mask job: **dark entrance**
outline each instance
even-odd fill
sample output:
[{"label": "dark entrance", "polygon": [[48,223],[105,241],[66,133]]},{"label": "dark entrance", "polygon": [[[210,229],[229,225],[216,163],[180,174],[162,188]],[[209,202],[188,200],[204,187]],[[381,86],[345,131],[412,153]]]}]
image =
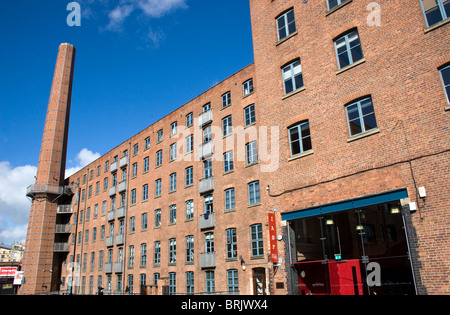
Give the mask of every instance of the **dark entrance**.
[{"label": "dark entrance", "polygon": [[338,295],[371,294],[415,294],[415,289],[401,207],[398,201],[372,206],[289,221],[295,233],[295,239],[291,240],[295,245],[296,251],[294,265],[298,273],[299,287],[300,294],[323,294]]},{"label": "dark entrance", "polygon": [[266,281],[265,268],[254,268],[253,271],[253,289],[254,295],[266,295]]}]

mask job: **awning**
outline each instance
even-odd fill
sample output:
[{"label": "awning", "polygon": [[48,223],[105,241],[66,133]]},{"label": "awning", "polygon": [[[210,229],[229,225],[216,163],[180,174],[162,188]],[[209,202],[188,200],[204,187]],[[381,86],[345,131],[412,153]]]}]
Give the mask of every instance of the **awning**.
[{"label": "awning", "polygon": [[380,194],[363,197],[339,202],[315,207],[310,208],[301,210],[298,210],[282,214],[282,220],[286,221],[311,217],[339,212],[354,209],[358,209],[364,207],[400,200],[401,199],[408,198],[408,194],[406,189],[401,189]]}]

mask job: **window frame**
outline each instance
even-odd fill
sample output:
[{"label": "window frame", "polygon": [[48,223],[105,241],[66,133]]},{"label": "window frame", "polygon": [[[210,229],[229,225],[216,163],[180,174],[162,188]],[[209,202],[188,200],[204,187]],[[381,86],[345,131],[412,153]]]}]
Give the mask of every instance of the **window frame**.
[{"label": "window frame", "polygon": [[326,3],[327,3],[327,7],[328,11],[330,11],[349,1],[350,0],[337,0],[338,4],[337,2],[337,5],[336,5],[331,8],[330,7],[329,0],[327,0]]},{"label": "window frame", "polygon": [[[290,157],[295,157],[304,153],[312,151],[311,131],[310,128],[309,121],[307,120],[295,124],[288,128],[289,143],[290,151]],[[295,154],[293,154],[293,147],[292,136],[291,131],[296,128],[299,136],[298,142],[299,141],[300,152]],[[305,150],[304,149],[304,140],[309,137],[311,144],[311,149]],[[307,125],[309,130],[309,136],[303,137],[302,134],[302,127],[304,126]]]},{"label": "window frame", "polygon": [[234,210],[236,206],[235,203],[235,188],[233,187],[228,189],[227,188],[224,192],[225,206],[225,211],[227,211]]},{"label": "window frame", "polygon": [[[298,58],[294,60],[285,65],[281,68],[282,79],[283,83],[284,95],[288,95],[294,92],[303,88],[304,84],[303,71],[300,58]],[[292,86],[292,91],[287,92],[287,83],[290,79]],[[297,77],[300,77],[301,82],[301,86],[297,86]],[[288,70],[291,74],[292,75],[290,77],[286,77],[285,74]],[[298,63],[298,64],[299,69],[300,67],[300,71],[296,73],[296,70],[297,66],[294,65]]]},{"label": "window frame", "polygon": [[225,108],[231,105],[231,91],[229,91],[225,93],[222,96],[222,108]]},{"label": "window frame", "polygon": [[447,90],[448,87],[449,89],[450,92],[450,79],[447,85],[446,86],[446,82],[444,80],[443,71],[445,70],[450,72],[450,64],[447,64],[439,69],[439,73],[444,91],[444,93],[446,97],[447,105],[450,105],[450,94]]},{"label": "window frame", "polygon": [[231,150],[226,152],[223,155],[223,161],[224,173],[226,173],[230,172],[234,170],[234,162],[233,151]]},{"label": "window frame", "polygon": [[222,125],[223,137],[225,137],[232,134],[233,130],[232,119],[232,115],[228,115],[222,119]]},{"label": "window frame", "polygon": [[[442,18],[443,19],[431,25],[430,24],[427,17],[425,8],[423,2],[423,0],[420,0],[420,2],[422,10],[425,20],[427,28],[430,27],[437,25],[442,22],[450,18],[449,13],[448,15],[444,6],[444,2],[441,0],[437,0],[438,3],[437,4],[435,7],[437,6],[439,9],[440,14]],[[433,8],[427,10],[429,11],[434,8],[433,6]]]},{"label": "window frame", "polygon": [[[255,181],[248,183],[248,196],[249,206],[257,205],[261,204],[260,184],[260,181],[258,180],[256,181]],[[253,198],[252,196],[253,193]]]},{"label": "window frame", "polygon": [[[359,136],[367,133],[374,130],[378,129],[378,123],[376,117],[375,110],[372,98],[371,96],[367,96],[358,99],[347,104],[345,107],[347,122],[349,133],[350,138],[358,137]],[[355,105],[357,106],[359,123],[360,123],[362,131],[361,132],[356,134],[352,134],[351,126],[350,124],[349,107],[353,106]],[[376,126],[373,128],[366,130],[364,118],[365,117],[371,115],[375,116],[374,117]],[[361,103],[370,99],[370,103],[373,109],[373,112],[369,113],[370,114],[363,115]]]},{"label": "window frame", "polygon": [[255,123],[256,123],[256,115],[255,104],[251,104],[244,108],[244,119],[245,127],[249,126]]},{"label": "window frame", "polygon": [[[364,59],[364,53],[362,49],[362,45],[361,40],[358,29],[354,28],[340,35],[333,40],[334,44],[335,52],[337,60],[338,67],[339,71],[354,64]],[[357,60],[353,60],[352,50],[356,48],[358,45],[352,48],[350,45],[350,43],[349,39],[351,34],[356,33],[358,37],[359,45],[361,53],[361,58]],[[338,49],[338,41],[342,40],[343,38],[344,40],[345,48],[346,48],[345,52],[347,55],[349,63],[348,65],[342,66],[340,61],[339,56],[343,54],[343,53],[339,54]]]},{"label": "window frame", "polygon": [[253,141],[251,141],[246,144],[246,165],[251,165],[257,163],[258,163],[258,150],[257,141],[255,140]]},{"label": "window frame", "polygon": [[[291,8],[286,11],[277,17],[276,19],[277,35],[278,41],[280,41],[287,38],[293,34],[297,32],[297,29],[295,17],[295,13],[294,8]],[[281,37],[280,32],[281,28],[280,27],[280,20],[283,19],[284,26],[285,30],[285,36]],[[292,11],[293,17],[293,21],[289,22],[288,18],[288,14],[291,13]],[[290,32],[290,26],[293,22],[294,27],[294,31]]]},{"label": "window frame", "polygon": [[254,85],[253,78],[249,79],[242,84],[243,88],[243,97],[245,97],[252,94],[254,91]]},{"label": "window frame", "polygon": [[263,257],[264,255],[264,243],[263,236],[262,225],[263,224],[259,223],[250,226],[251,252],[251,257]]}]

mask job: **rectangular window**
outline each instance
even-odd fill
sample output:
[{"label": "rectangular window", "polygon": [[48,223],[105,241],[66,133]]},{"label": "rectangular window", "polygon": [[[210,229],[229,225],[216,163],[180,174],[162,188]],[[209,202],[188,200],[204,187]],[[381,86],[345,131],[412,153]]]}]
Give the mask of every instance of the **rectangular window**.
[{"label": "rectangular window", "polygon": [[208,104],[203,105],[203,113],[207,112],[207,111],[211,110],[211,103],[206,103]]},{"label": "rectangular window", "polygon": [[203,161],[203,171],[204,179],[208,179],[208,178],[212,177],[212,160],[207,160]]},{"label": "rectangular window", "polygon": [[243,83],[243,95],[244,97],[254,92],[253,83],[253,79],[251,79]]},{"label": "rectangular window", "polygon": [[146,266],[147,250],[147,244],[143,243],[145,244],[141,244],[141,254],[140,265],[141,267],[145,267]]},{"label": "rectangular window", "polygon": [[143,213],[141,216],[141,228],[142,230],[146,230],[147,228],[147,213]]},{"label": "rectangular window", "polygon": [[185,152],[186,154],[191,152],[193,151],[194,139],[193,135],[190,135],[185,138],[186,144],[186,152]]},{"label": "rectangular window", "polygon": [[263,245],[263,241],[262,224],[256,224],[251,226],[251,256],[254,257],[264,256]]},{"label": "rectangular window", "polygon": [[131,192],[131,205],[135,205],[136,203],[136,189],[133,189]]},{"label": "rectangular window", "polygon": [[222,120],[223,135],[224,137],[231,134],[232,132],[232,115],[228,116],[223,119]]},{"label": "rectangular window", "polygon": [[233,162],[233,151],[229,151],[223,154],[224,161],[224,173],[226,173],[232,171],[233,171],[234,167]]},{"label": "rectangular window", "polygon": [[176,273],[172,272],[170,273],[169,274],[169,295],[175,295],[176,293]]},{"label": "rectangular window", "polygon": [[142,199],[143,201],[147,201],[148,199],[148,184],[145,184],[143,187],[143,195]]},{"label": "rectangular window", "polygon": [[[444,88],[444,89],[446,95],[447,103],[450,104],[450,65],[440,70],[440,74]],[[448,1],[449,2],[450,4],[450,1]]]},{"label": "rectangular window", "polygon": [[194,272],[190,271],[191,272],[186,272],[186,293],[187,295],[191,295],[194,294]]},{"label": "rectangular window", "polygon": [[176,191],[177,188],[176,183],[176,173],[174,173],[170,175],[170,192]]},{"label": "rectangular window", "polygon": [[255,105],[253,104],[251,104],[244,109],[245,125],[246,126],[252,125],[252,124],[256,122],[255,109]]},{"label": "rectangular window", "polygon": [[137,176],[137,173],[138,163],[133,163],[132,168],[132,176],[133,178]]},{"label": "rectangular window", "polygon": [[154,263],[155,265],[159,265],[160,263],[160,248],[161,244],[160,241],[156,241],[154,244]]},{"label": "rectangular window", "polygon": [[212,232],[207,232],[209,233],[205,233],[205,252],[208,253],[213,253],[214,251],[214,233]]},{"label": "rectangular window", "polygon": [[176,222],[176,205],[171,205],[169,208],[169,224],[175,224]]},{"label": "rectangular window", "polygon": [[327,0],[328,10],[331,10],[339,5],[341,5],[341,4],[346,2],[348,0]]},{"label": "rectangular window", "polygon": [[282,68],[282,76],[284,88],[284,94],[286,95],[303,87],[304,85],[302,72],[302,68],[301,64],[300,59],[295,61]]},{"label": "rectangular window", "polygon": [[144,158],[144,167],[143,172],[145,173],[149,171],[149,157],[145,157],[147,158]]},{"label": "rectangular window", "polygon": [[171,136],[173,136],[177,134],[177,122],[173,122],[171,125]]},{"label": "rectangular window", "polygon": [[291,157],[293,157],[299,154],[312,150],[311,136],[310,133],[309,122],[304,122],[289,128],[289,138]]},{"label": "rectangular window", "polygon": [[144,146],[144,150],[146,150],[150,148],[150,137],[148,137],[145,139]]},{"label": "rectangular window", "polygon": [[157,152],[156,155],[156,167],[161,166],[162,164],[162,150],[161,150]]},{"label": "rectangular window", "polygon": [[194,211],[193,200],[189,200],[185,202],[186,206],[186,220],[190,220],[193,219]]},{"label": "rectangular window", "polygon": [[133,147],[133,156],[138,154],[138,144],[135,144]]},{"label": "rectangular window", "polygon": [[176,264],[176,239],[170,239],[169,242],[169,264]]},{"label": "rectangular window", "polygon": [[212,135],[211,126],[208,126],[203,129],[203,144],[207,143],[207,142],[211,141],[212,137]]},{"label": "rectangular window", "polygon": [[231,92],[228,92],[223,95],[222,96],[222,108],[224,108],[230,105],[231,105]]},{"label": "rectangular window", "polygon": [[186,236],[186,261],[187,263],[191,263],[194,262],[194,236],[190,235],[192,236]]},{"label": "rectangular window", "polygon": [[130,218],[130,233],[134,233],[135,231],[135,218],[134,216]]},{"label": "rectangular window", "polygon": [[255,141],[249,142],[251,143],[246,144],[247,166],[248,165],[259,162],[258,161],[257,144],[257,142]]},{"label": "rectangular window", "polygon": [[177,143],[175,143],[170,146],[170,161],[173,161],[177,159]]},{"label": "rectangular window", "polygon": [[189,127],[193,125],[193,113],[188,113],[190,114],[186,115],[186,127]]},{"label": "rectangular window", "polygon": [[428,27],[432,26],[450,17],[450,0],[421,0],[422,9],[424,13],[426,21]]},{"label": "rectangular window", "polygon": [[295,20],[294,9],[289,10],[289,11],[277,18],[278,40],[281,40],[296,32],[296,25]]},{"label": "rectangular window", "polygon": [[159,179],[155,181],[155,197],[160,197],[161,195],[161,179]]},{"label": "rectangular window", "polygon": [[359,35],[357,29],[339,38],[334,42],[338,64],[339,69],[345,68],[345,67],[350,65],[362,59],[363,58],[363,54],[360,40]]},{"label": "rectangular window", "polygon": [[227,259],[236,259],[237,257],[237,239],[236,230],[235,228],[231,228],[226,230],[226,245],[227,255]]},{"label": "rectangular window", "polygon": [[377,124],[375,116],[374,109],[371,97],[366,98],[346,106],[346,110],[350,135],[351,136],[355,136],[377,128]]},{"label": "rectangular window", "polygon": [[157,209],[156,211],[155,209],[155,227],[160,227],[161,225],[161,209]]},{"label": "rectangular window", "polygon": [[260,186],[259,181],[255,181],[255,182],[250,183],[249,182],[248,187],[249,205],[259,204],[261,202],[260,199]]},{"label": "rectangular window", "polygon": [[186,168],[185,173],[185,186],[188,186],[193,185],[193,166]]},{"label": "rectangular window", "polygon": [[206,288],[206,292],[209,293],[214,293],[215,291],[215,275],[214,271],[207,271],[205,272]]},{"label": "rectangular window", "polygon": [[225,190],[225,211],[235,209],[235,190],[234,188],[230,188],[230,189]]},{"label": "rectangular window", "polygon": [[204,212],[205,214],[209,214],[213,213],[213,195],[208,195],[204,197]]},{"label": "rectangular window", "polygon": [[163,141],[163,131],[162,129],[158,131],[157,134],[157,143],[159,143]]},{"label": "rectangular window", "polygon": [[237,269],[233,269],[231,270],[227,270],[227,274],[228,292],[230,293],[235,292],[239,292],[238,274],[238,270]]}]

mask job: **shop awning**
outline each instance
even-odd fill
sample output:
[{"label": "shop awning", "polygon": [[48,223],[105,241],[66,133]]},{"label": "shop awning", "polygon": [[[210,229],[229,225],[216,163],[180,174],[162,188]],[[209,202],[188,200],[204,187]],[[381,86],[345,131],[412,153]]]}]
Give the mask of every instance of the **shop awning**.
[{"label": "shop awning", "polygon": [[343,201],[335,203],[319,206],[301,210],[298,210],[282,214],[282,220],[286,221],[311,217],[315,216],[328,214],[375,205],[395,201],[397,201],[401,199],[408,198],[408,194],[406,189],[401,189],[380,194],[367,196],[350,200]]}]

